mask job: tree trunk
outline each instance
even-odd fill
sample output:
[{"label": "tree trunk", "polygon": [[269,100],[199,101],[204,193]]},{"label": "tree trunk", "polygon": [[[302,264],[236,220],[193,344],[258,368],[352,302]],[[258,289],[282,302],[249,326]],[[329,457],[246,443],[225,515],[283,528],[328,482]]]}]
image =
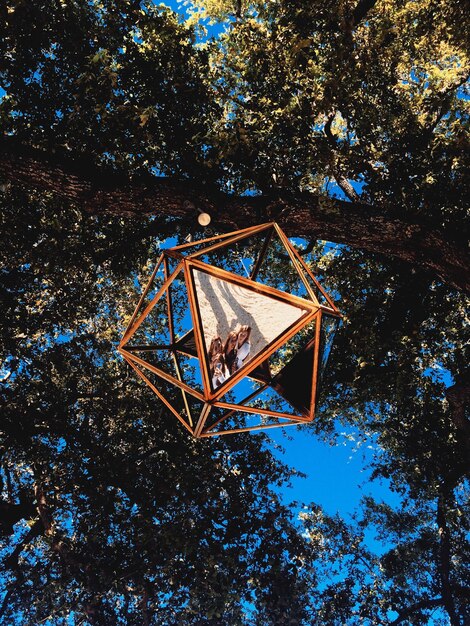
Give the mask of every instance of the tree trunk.
[{"label": "tree trunk", "polygon": [[282,193],[259,196],[237,196],[224,194],[213,188],[186,180],[148,176],[134,177],[93,168],[84,160],[72,160],[66,155],[47,155],[42,151],[17,145],[8,138],[0,140],[0,175],[4,181],[48,191],[92,214],[113,214],[132,219],[147,215],[179,218],[195,228],[198,208],[212,215],[212,225],[222,231],[236,230],[269,221],[277,221],[288,236],[322,239],[382,254],[431,271],[454,288],[470,292],[470,258],[462,243],[448,239],[439,231],[415,219],[406,220],[395,216],[389,211],[358,202],[347,202],[306,193],[294,195]]},{"label": "tree trunk", "polygon": [[450,532],[447,523],[447,509],[451,494],[444,485],[438,498],[437,511],[437,520],[439,531],[440,540],[439,551],[439,570],[441,590],[442,592],[443,604],[449,616],[451,626],[460,626],[460,620],[457,614],[452,590],[451,579],[451,543]]}]

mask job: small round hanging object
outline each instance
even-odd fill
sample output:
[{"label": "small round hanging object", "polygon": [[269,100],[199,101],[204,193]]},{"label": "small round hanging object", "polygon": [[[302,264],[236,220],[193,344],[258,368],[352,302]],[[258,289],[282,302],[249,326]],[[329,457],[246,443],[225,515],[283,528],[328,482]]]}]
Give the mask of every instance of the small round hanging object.
[{"label": "small round hanging object", "polygon": [[200,212],[197,219],[199,224],[204,227],[209,225],[211,221],[211,217],[208,213],[204,212]]}]

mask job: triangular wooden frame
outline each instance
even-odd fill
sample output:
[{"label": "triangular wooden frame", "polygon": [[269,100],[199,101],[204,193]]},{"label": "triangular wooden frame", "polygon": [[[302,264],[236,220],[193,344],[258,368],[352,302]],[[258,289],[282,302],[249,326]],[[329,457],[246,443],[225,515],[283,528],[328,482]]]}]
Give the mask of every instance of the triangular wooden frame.
[{"label": "triangular wooden frame", "polygon": [[[312,421],[314,417],[319,363],[320,334],[322,311],[336,317],[341,315],[332,300],[318,282],[302,258],[276,223],[269,223],[180,245],[164,251],[160,257],[125,331],[118,350],[139,376],[194,437],[210,437],[247,431],[296,425]],[[194,271],[203,272],[216,279],[230,283],[305,311],[300,317],[254,356],[217,389],[212,389],[202,321],[198,307],[198,299],[194,277]],[[270,387],[282,395],[282,391],[270,385],[268,358],[312,321],[316,322],[314,336],[309,339],[308,346],[313,347],[313,365],[309,411],[298,415],[244,405],[254,397]],[[258,282],[256,278],[272,238],[276,235],[284,246],[292,266],[304,284],[309,299],[302,298]],[[248,278],[205,263],[200,258],[208,252],[221,249],[249,237],[266,235]],[[171,345],[130,345],[132,338],[151,311],[164,296],[165,300]],[[173,305],[170,287],[177,277],[183,275],[193,328],[180,337],[176,336],[173,320]],[[267,378],[255,393],[236,403],[224,401],[223,396],[243,379],[264,366]],[[145,369],[180,390],[188,420],[184,419],[144,373]],[[184,382],[176,353],[195,358],[199,361],[202,381],[202,392]],[[150,352],[157,350],[168,353],[168,358],[174,361],[176,377],[137,355],[135,351]],[[215,429],[237,412],[261,416],[260,424],[237,428]],[[142,307],[157,272],[164,265],[164,280],[157,292],[146,306]],[[192,416],[187,395],[188,393],[203,405],[199,415]],[[209,426],[205,425],[213,407],[228,411]],[[314,291],[316,287],[328,305],[320,304]],[[276,423],[265,423],[268,417],[275,419]],[[169,262],[170,258],[176,266],[170,271]],[[189,350],[186,342],[194,340]],[[286,397],[287,404],[293,405]]]},{"label": "triangular wooden frame", "polygon": [[[197,350],[203,373],[204,386],[206,393],[206,400],[211,401],[216,400],[222,396],[242,378],[254,370],[284,343],[310,322],[320,308],[314,304],[291,295],[260,284],[256,284],[252,281],[192,259],[187,261],[183,261],[185,268],[185,276],[194,328]],[[208,362],[204,342],[204,337],[192,271],[196,269],[215,278],[241,286],[270,298],[292,305],[306,311],[303,315],[283,333],[268,344],[260,353],[234,374],[216,390],[212,389],[208,367]]]}]

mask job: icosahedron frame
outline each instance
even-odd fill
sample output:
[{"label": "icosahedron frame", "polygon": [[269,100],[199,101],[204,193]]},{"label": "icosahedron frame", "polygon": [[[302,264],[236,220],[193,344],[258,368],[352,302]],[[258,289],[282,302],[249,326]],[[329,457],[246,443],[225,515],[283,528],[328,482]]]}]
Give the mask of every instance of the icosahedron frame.
[{"label": "icosahedron frame", "polygon": [[[339,320],[341,315],[331,299],[321,286],[287,237],[276,223],[270,223],[181,245],[165,250],[160,257],[126,329],[118,350],[143,381],[150,387],[167,408],[195,438],[207,437],[311,422],[314,416],[321,342],[322,317]],[[201,317],[195,276],[204,274],[224,285],[233,285],[247,293],[252,292],[263,298],[299,309],[298,318],[217,388],[212,386],[205,336]],[[299,332],[315,323],[315,328],[302,350],[314,363],[308,369],[309,399],[300,408],[293,398],[292,372],[295,368],[296,354],[276,376],[270,375],[269,358]],[[273,236],[277,237],[305,289],[305,298],[256,282],[257,277]],[[255,235],[264,238],[248,278],[202,262],[199,257],[220,251]],[[132,345],[132,339],[158,303],[165,303],[170,341],[164,345]],[[178,337],[175,328],[174,305],[171,294],[172,284],[183,275],[193,330]],[[274,389],[294,410],[294,414],[248,404],[268,389]],[[179,359],[182,355],[198,359],[203,389],[198,389],[185,382]],[[224,401],[222,397],[246,376],[260,386],[238,401]],[[184,408],[179,412],[157,386],[156,380],[172,384],[180,390]],[[146,355],[163,350],[174,363],[174,373],[138,355],[139,351]],[[239,423],[225,430],[215,430],[241,414],[260,417],[261,423],[247,426]],[[146,302],[156,275],[163,270],[163,281],[151,300]],[[207,420],[212,410],[218,412],[214,421]],[[200,404],[196,411],[190,407],[192,401]],[[282,384],[290,380],[291,389],[287,390]],[[152,382],[150,373],[158,378]],[[290,369],[290,374],[282,377]]]}]

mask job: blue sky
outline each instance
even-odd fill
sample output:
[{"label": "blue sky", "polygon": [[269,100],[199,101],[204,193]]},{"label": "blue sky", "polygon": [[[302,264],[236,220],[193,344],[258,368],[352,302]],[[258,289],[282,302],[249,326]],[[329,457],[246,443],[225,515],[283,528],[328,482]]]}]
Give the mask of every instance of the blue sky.
[{"label": "blue sky", "polygon": [[[299,471],[305,473],[307,478],[294,478],[292,488],[283,489],[282,496],[285,501],[295,500],[304,503],[315,502],[322,505],[329,514],[339,513],[347,517],[359,503],[362,495],[371,495],[392,504],[397,502],[397,496],[390,491],[385,484],[381,484],[377,481],[368,483],[370,473],[365,467],[372,459],[374,445],[372,441],[365,442],[359,447],[345,436],[340,436],[337,445],[333,446],[321,441],[304,426],[289,428],[289,434],[285,434],[279,429],[270,430],[269,436],[273,441],[272,449],[274,454]],[[279,445],[285,449],[284,454],[274,446]],[[349,431],[346,435],[351,435],[353,431]]]}]

